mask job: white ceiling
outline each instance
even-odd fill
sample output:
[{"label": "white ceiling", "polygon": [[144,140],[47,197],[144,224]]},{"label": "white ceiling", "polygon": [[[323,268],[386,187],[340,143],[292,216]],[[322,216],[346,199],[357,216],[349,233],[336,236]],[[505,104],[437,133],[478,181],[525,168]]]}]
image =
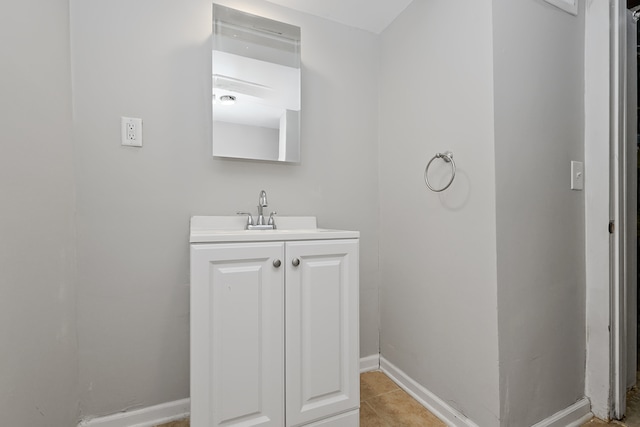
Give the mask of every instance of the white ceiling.
[{"label": "white ceiling", "polygon": [[272,3],[310,14],[318,16],[344,24],[369,31],[378,34],[382,32],[413,0],[266,0]]}]

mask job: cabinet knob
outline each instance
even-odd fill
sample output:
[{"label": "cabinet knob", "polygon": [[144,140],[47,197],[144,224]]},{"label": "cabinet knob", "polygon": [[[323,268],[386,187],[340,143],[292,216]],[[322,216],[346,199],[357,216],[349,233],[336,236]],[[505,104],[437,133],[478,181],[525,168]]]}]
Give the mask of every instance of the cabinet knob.
[{"label": "cabinet knob", "polygon": [[279,268],[281,265],[281,260],[277,259],[273,261],[273,265],[275,268]]},{"label": "cabinet knob", "polygon": [[297,258],[294,258],[292,261],[293,266],[297,267],[298,265],[299,267],[300,262],[301,261]]}]

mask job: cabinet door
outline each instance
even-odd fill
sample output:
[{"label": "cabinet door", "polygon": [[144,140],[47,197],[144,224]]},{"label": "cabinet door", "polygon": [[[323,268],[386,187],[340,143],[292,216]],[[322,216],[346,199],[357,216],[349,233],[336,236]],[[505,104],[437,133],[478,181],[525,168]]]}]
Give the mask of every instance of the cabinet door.
[{"label": "cabinet door", "polygon": [[233,426],[265,426],[282,427],[284,422],[284,267],[273,262],[280,259],[283,264],[284,243],[250,243],[246,244],[191,244],[191,427]]},{"label": "cabinet door", "polygon": [[286,426],[298,426],[316,420],[357,408],[359,404],[359,373],[358,286],[358,240],[333,240],[286,243],[286,283],[285,287],[286,333]]}]

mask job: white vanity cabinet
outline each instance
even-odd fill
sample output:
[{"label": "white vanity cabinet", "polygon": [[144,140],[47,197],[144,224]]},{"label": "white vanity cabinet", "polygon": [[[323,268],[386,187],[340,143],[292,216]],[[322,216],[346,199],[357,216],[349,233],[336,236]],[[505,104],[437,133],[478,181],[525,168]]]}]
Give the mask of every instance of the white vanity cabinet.
[{"label": "white vanity cabinet", "polygon": [[191,426],[196,427],[231,426],[238,425],[248,426],[281,427],[285,425],[283,401],[284,391],[284,278],[281,269],[274,267],[273,262],[284,258],[284,243],[251,243],[247,244],[199,244],[191,247]]},{"label": "white vanity cabinet", "polygon": [[308,230],[274,232],[250,231],[225,237],[220,232],[210,239],[192,237],[191,250],[191,427],[244,426],[294,427],[298,426],[355,427],[359,426],[358,241],[356,232],[327,232]]},{"label": "white vanity cabinet", "polygon": [[357,240],[292,241],[286,243],[285,324],[286,426],[301,426],[332,415],[358,408],[359,404],[359,393],[358,244]]}]

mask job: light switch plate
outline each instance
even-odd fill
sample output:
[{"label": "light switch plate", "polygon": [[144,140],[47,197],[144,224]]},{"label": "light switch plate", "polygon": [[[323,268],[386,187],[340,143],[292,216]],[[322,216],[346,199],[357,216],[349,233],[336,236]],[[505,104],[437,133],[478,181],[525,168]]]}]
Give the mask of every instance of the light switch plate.
[{"label": "light switch plate", "polygon": [[571,161],[571,189],[579,191],[583,190],[584,186],[584,167],[582,162]]}]

